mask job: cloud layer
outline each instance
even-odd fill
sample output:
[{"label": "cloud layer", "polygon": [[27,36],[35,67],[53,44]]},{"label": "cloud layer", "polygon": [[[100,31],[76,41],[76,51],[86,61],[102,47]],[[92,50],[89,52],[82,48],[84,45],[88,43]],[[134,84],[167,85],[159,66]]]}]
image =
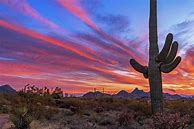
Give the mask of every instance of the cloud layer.
[{"label": "cloud layer", "polygon": [[[141,36],[137,36],[132,38],[122,36],[132,33],[131,24],[132,20],[129,21],[128,15],[106,13],[106,9],[98,13],[93,10],[90,12],[79,0],[58,0],[52,3],[54,5],[55,11],[51,8],[46,8],[40,11],[41,6],[46,6],[39,3],[31,3],[26,0],[19,1],[17,0],[0,0],[0,7],[3,12],[0,16],[0,84],[8,83],[19,89],[29,83],[39,86],[47,86],[51,87],[58,86],[62,87],[65,92],[74,93],[82,93],[91,90],[94,88],[101,89],[104,87],[107,92],[114,93],[121,89],[130,90],[136,87],[149,91],[148,82],[141,74],[135,72],[129,65],[129,58],[135,58],[146,66],[148,57],[147,53],[148,43],[147,32],[142,32]],[[183,55],[183,60],[179,67],[173,72],[164,76],[164,88],[166,92],[190,94],[194,94],[194,61],[194,50],[193,41],[194,43],[193,31],[191,27],[194,23],[192,17],[180,23],[176,23],[170,29],[174,31],[175,37],[180,42],[181,50],[179,54]],[[52,13],[60,15],[60,19],[64,26],[60,24]],[[33,6],[39,4],[40,8]],[[60,11],[64,11],[59,14],[56,13]],[[68,22],[72,20],[72,24]]]}]

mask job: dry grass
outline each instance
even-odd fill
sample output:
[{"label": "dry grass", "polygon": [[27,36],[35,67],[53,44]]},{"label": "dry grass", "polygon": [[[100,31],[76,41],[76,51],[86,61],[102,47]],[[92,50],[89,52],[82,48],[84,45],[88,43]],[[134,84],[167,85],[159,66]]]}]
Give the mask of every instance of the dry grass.
[{"label": "dry grass", "polygon": [[[187,129],[187,127],[194,128],[194,100],[181,100],[165,101],[165,114],[160,114],[153,116],[151,114],[150,107],[150,103],[146,100],[135,100],[112,98],[100,98],[96,99],[76,98],[69,98],[55,99],[50,96],[41,96],[30,94],[30,99],[28,95],[17,95],[12,99],[7,95],[0,95],[2,100],[0,104],[5,106],[4,108],[0,108],[0,112],[5,112],[6,114],[15,115],[12,111],[24,107],[28,109],[30,117],[33,120],[30,125],[30,129],[123,129],[127,128],[142,129],[155,129],[161,127],[165,127],[163,129],[171,129],[174,127],[178,128],[183,127],[183,129]],[[3,129],[8,129],[14,123],[10,122],[10,117],[7,117],[7,122],[3,124]],[[172,115],[176,113],[178,115]],[[166,119],[170,119],[166,121]],[[165,124],[165,126],[161,125]],[[171,122],[171,124],[168,123]]]}]

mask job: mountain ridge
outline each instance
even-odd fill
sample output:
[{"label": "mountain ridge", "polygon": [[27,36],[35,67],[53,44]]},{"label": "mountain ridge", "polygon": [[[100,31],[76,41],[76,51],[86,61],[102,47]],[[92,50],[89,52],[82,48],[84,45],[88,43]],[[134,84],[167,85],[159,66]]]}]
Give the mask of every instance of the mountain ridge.
[{"label": "mountain ridge", "polygon": [[6,84],[1,86],[0,87],[0,93],[5,93],[12,94],[16,94],[16,90],[11,87],[10,85]]},{"label": "mountain ridge", "polygon": [[[150,98],[150,92],[145,92],[142,90],[137,89],[139,88],[135,88],[133,91],[129,92],[128,92],[124,90],[122,90],[115,94],[114,95],[108,94],[103,93],[99,91],[93,92],[89,92],[85,93],[82,97],[88,98],[101,97],[109,97],[113,96],[111,97],[122,98]],[[175,94],[163,93],[164,99],[171,99],[169,100],[173,99],[171,100],[175,99],[188,98],[190,97],[184,97],[183,95]]]},{"label": "mountain ridge", "polygon": [[[80,97],[89,98],[104,97],[108,97],[125,98],[150,98],[150,92],[146,92],[142,90],[140,90],[137,88],[136,87],[133,91],[129,92],[125,90],[122,90],[117,93],[112,95],[107,93],[103,93],[99,91],[93,92],[88,92],[84,94],[79,96]],[[177,94],[163,93],[164,99],[175,99],[188,98],[186,99],[194,98],[194,96],[182,95]],[[1,85],[0,88],[0,93],[16,94],[17,92],[16,90],[9,85],[7,84],[3,85]]]}]

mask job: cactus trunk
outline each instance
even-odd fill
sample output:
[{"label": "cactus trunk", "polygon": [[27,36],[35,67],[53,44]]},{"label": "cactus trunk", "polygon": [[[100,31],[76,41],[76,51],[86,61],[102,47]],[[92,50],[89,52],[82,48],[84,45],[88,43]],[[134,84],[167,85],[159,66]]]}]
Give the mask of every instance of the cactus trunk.
[{"label": "cactus trunk", "polygon": [[162,80],[161,73],[156,63],[151,59],[150,60],[149,66],[148,69],[149,73],[148,77],[149,76],[150,92],[151,102],[152,112],[154,113],[158,112],[162,112],[163,110],[163,100],[162,85]]},{"label": "cactus trunk", "polygon": [[149,44],[150,42],[149,49],[149,57],[148,72],[150,88],[151,103],[152,107],[152,111],[153,113],[158,112],[162,112],[163,110],[163,102],[162,85],[162,81],[161,72],[158,66],[158,62],[155,60],[159,53],[158,44],[157,27],[157,0],[151,0],[150,3],[150,11],[149,28]]},{"label": "cactus trunk", "polygon": [[176,57],[176,56],[178,49],[178,42],[173,42],[173,35],[170,33],[167,35],[165,43],[163,48],[160,53],[159,51],[158,44],[157,23],[157,0],[150,0],[150,10],[149,29],[149,60],[148,67],[144,66],[139,63],[134,59],[130,59],[130,63],[133,68],[137,71],[143,74],[144,77],[149,79],[150,89],[151,102],[152,112],[154,113],[159,112],[163,112],[163,101],[162,82],[162,78],[161,73],[168,73],[175,69],[181,61],[181,57],[180,56]]}]

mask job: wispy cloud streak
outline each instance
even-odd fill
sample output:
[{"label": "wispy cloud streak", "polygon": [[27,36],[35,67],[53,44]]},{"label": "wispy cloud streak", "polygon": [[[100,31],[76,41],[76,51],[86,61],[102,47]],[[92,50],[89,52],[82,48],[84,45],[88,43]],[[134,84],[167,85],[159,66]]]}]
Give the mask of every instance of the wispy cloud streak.
[{"label": "wispy cloud streak", "polygon": [[[135,58],[143,64],[147,64],[148,52],[148,32],[141,32],[138,36],[131,35],[134,30],[129,27],[136,24],[138,30],[138,24],[145,25],[145,21],[138,21],[138,17],[143,16],[142,12],[137,12],[137,16],[132,16],[133,12],[136,8],[131,7],[132,1],[123,1],[129,4],[125,7],[122,2],[117,5],[117,2],[109,3],[105,1],[100,1],[106,6],[99,9],[90,10],[82,4],[82,0],[65,0],[49,1],[54,4],[51,6],[46,5],[48,1],[41,3],[38,1],[16,0],[0,0],[0,9],[3,13],[0,14],[0,85],[8,83],[19,89],[25,84],[30,83],[39,86],[61,86],[63,90],[72,93],[77,93],[86,92],[95,88],[100,89],[104,88],[108,93],[115,93],[119,90],[124,89],[130,91],[134,88],[138,87],[148,91],[149,89],[147,80],[143,78],[143,75],[134,71],[129,64],[129,58]],[[180,49],[178,53],[184,58],[181,63],[174,71],[169,74],[163,74],[164,84],[164,90],[168,92],[178,93],[193,94],[194,92],[193,86],[194,82],[193,41],[194,41],[192,28],[194,21],[192,16],[186,19],[182,18],[182,22],[177,23],[170,19],[174,26],[167,30],[174,33],[175,39],[179,41],[180,45]],[[89,3],[90,0],[83,0]],[[113,6],[119,9],[110,8]],[[164,32],[160,32],[163,37]],[[159,25],[159,30],[161,29]]]}]

